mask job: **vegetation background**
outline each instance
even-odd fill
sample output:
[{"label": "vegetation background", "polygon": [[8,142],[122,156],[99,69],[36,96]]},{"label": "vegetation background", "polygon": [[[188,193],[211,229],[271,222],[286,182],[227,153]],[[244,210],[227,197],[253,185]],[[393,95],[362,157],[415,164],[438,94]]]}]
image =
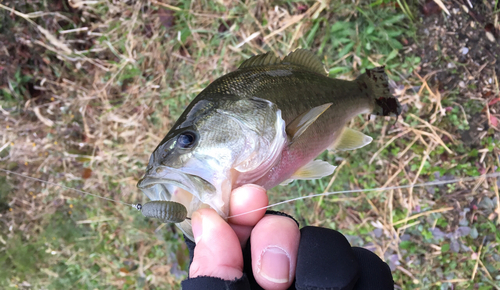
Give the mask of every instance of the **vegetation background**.
[{"label": "vegetation background", "polygon": [[[216,78],[236,69],[250,55],[271,51],[280,57],[299,47],[311,49],[324,61],[332,78],[353,79],[366,69],[384,64],[391,80],[391,89],[405,107],[399,120],[360,116],[348,124],[375,138],[371,145],[352,152],[319,156],[339,166],[334,175],[317,181],[299,181],[269,191],[272,201],[335,190],[368,189],[474,176],[499,171],[500,156],[499,141],[500,9],[498,0],[407,1],[403,0],[353,1],[258,1],[50,0],[0,0],[0,167],[131,204],[146,201],[134,185],[143,173],[150,154],[192,98]],[[188,254],[180,233],[174,226],[147,219],[129,206],[79,194],[63,188],[2,172],[0,178],[0,289],[176,289],[187,274]],[[497,179],[480,179],[432,187],[331,195],[323,198],[312,198],[274,208],[289,212],[304,225],[331,227],[344,233],[353,245],[369,248],[382,257],[392,269],[397,289],[500,289],[500,205]]]}]

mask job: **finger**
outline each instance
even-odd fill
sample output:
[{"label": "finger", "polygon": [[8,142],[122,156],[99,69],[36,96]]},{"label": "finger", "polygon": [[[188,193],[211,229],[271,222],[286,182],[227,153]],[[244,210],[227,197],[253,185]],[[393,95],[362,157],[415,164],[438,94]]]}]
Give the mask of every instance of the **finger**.
[{"label": "finger", "polygon": [[240,243],[240,247],[243,249],[246,247],[248,239],[250,236],[253,226],[246,226],[231,224],[229,224],[233,230],[236,234],[238,238]]},{"label": "finger", "polygon": [[[230,201],[229,214],[230,216],[237,215],[262,208],[268,205],[268,198],[265,189],[257,185],[250,184],[244,185],[232,191]],[[266,209],[262,209],[254,212],[232,218],[228,221],[233,224],[248,226],[255,226],[260,219],[265,215]]]},{"label": "finger", "polygon": [[251,233],[252,268],[255,279],[260,286],[266,289],[287,289],[293,282],[295,275],[296,261],[300,238],[300,231],[295,221],[287,217],[272,215],[267,215],[260,220]]},{"label": "finger", "polygon": [[[264,207],[268,205],[268,198],[265,189],[256,185],[248,184],[250,185],[245,185],[234,190],[231,195],[230,202],[230,209],[229,216],[236,215]],[[239,238],[240,244],[243,249],[246,244],[253,227],[265,214],[265,208],[251,213],[229,219],[229,223]]]},{"label": "finger", "polygon": [[243,274],[243,257],[239,241],[236,235],[230,226],[212,209],[202,209],[193,213],[192,217],[192,227],[196,245],[193,260],[189,270],[189,277],[194,278],[200,276],[205,276],[218,277],[225,280],[233,280],[241,278]]}]

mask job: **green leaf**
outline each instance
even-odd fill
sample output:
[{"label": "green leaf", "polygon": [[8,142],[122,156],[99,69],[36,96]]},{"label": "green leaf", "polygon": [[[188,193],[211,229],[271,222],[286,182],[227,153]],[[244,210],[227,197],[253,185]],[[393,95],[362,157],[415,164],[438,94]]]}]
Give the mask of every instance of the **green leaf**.
[{"label": "green leaf", "polygon": [[401,241],[399,245],[401,249],[408,249],[414,244],[410,241]]},{"label": "green leaf", "polygon": [[367,29],[365,30],[365,34],[370,35],[368,34],[372,34],[372,33],[375,29],[376,28],[372,25],[369,25]]},{"label": "green leaf", "polygon": [[394,39],[390,38],[386,40],[388,41],[388,43],[393,49],[397,49],[398,50],[403,49],[403,48],[402,44],[398,41]]},{"label": "green leaf", "polygon": [[335,75],[343,73],[349,70],[347,69],[349,68],[341,67],[334,67],[329,70],[329,75]]},{"label": "green leaf", "polygon": [[385,25],[391,26],[392,25],[395,23],[399,22],[405,18],[405,15],[399,14],[397,14],[384,20],[383,23]]},{"label": "green leaf", "polygon": [[393,59],[394,58],[398,55],[398,50],[395,49],[391,51],[391,52],[387,57],[385,61],[386,63]]},{"label": "green leaf", "polygon": [[354,46],[354,42],[350,42],[352,43],[348,43],[338,54],[338,58],[341,58],[342,57],[351,51],[351,50]]},{"label": "green leaf", "polygon": [[316,22],[309,32],[307,36],[306,43],[307,41],[308,46],[310,46],[313,42],[320,25],[321,21],[316,21]]}]

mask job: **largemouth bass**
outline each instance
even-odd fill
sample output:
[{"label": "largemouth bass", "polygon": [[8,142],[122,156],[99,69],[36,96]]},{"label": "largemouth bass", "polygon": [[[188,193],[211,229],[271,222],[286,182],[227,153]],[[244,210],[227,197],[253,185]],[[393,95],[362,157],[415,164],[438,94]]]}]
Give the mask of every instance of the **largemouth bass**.
[{"label": "largemouth bass", "polygon": [[[215,80],[192,101],[151,155],[145,176],[138,183],[138,187],[152,200],[164,200],[178,202],[186,207],[188,217],[197,209],[210,206],[224,218],[228,218],[228,207],[231,190],[244,184],[253,183],[268,189],[280,184],[285,184],[295,179],[316,179],[332,174],[336,167],[326,162],[314,159],[325,150],[350,150],[362,147],[370,143],[372,138],[346,127],[346,123],[358,114],[369,113],[385,116],[397,116],[402,112],[398,100],[390,94],[386,75],[383,67],[368,70],[354,81],[349,81],[330,78],[321,61],[310,51],[299,49],[281,59],[270,53],[254,56],[242,63],[238,69]],[[188,238],[193,239],[190,219],[177,224]]]}]

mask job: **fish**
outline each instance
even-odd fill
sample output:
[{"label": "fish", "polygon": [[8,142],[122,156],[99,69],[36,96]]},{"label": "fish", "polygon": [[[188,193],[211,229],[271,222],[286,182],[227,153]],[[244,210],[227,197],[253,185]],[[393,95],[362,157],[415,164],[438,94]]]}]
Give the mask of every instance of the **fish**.
[{"label": "fish", "polygon": [[[282,59],[270,52],[253,56],[245,61],[235,70],[215,80],[196,96],[155,149],[151,155],[144,175],[136,185],[150,200],[165,200],[179,203],[186,207],[188,217],[199,208],[212,208],[223,218],[228,219],[230,193],[234,188],[251,183],[269,189],[281,184],[285,185],[296,179],[306,180],[321,178],[332,174],[336,167],[329,163],[315,158],[325,150],[336,151],[352,150],[365,146],[371,142],[372,138],[358,131],[349,128],[345,125],[355,116],[366,113],[382,116],[398,117],[401,113],[401,104],[390,92],[384,66],[368,70],[352,81],[330,78],[322,62],[312,51],[297,48]],[[190,219],[186,219],[176,224],[189,239],[193,239]]]}]

